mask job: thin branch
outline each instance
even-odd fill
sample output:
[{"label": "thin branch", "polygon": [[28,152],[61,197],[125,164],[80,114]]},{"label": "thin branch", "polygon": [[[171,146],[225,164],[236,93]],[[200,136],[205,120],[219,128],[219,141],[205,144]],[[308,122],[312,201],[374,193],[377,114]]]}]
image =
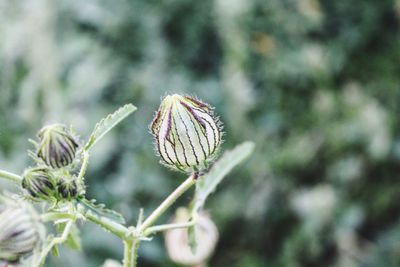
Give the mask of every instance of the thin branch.
[{"label": "thin branch", "polygon": [[83,151],[83,158],[80,170],[78,175],[78,179],[77,179],[83,186],[84,184],[84,177],[86,173],[88,167],[89,159],[89,153],[87,151]]},{"label": "thin branch", "polygon": [[53,238],[47,247],[42,251],[40,255],[37,263],[32,266],[36,267],[35,266],[39,267],[43,266],[44,263],[47,256],[54,246],[64,243],[68,237],[74,222],[75,221],[71,220],[69,221],[68,221],[61,236],[59,237]]},{"label": "thin branch", "polygon": [[128,228],[123,225],[116,222],[106,217],[97,216],[91,212],[86,212],[86,213],[82,215],[88,220],[100,226],[104,229],[120,238],[124,240],[126,239],[126,236],[129,231]]},{"label": "thin branch", "polygon": [[196,223],[193,219],[192,221],[185,223],[171,224],[167,224],[155,226],[147,228],[144,232],[144,236],[146,236],[159,232],[176,229],[187,228],[195,225]]},{"label": "thin branch", "polygon": [[171,205],[184,193],[193,185],[196,183],[196,174],[193,173],[161,203],[152,213],[141,225],[138,232],[142,232],[153,224]]},{"label": "thin branch", "polygon": [[22,177],[18,175],[4,170],[0,170],[0,178],[3,178],[14,182],[19,183],[22,181]]},{"label": "thin branch", "polygon": [[41,214],[40,217],[42,222],[57,221],[55,220],[66,219],[75,220],[76,218],[77,217],[73,214],[67,213],[53,212],[49,212],[47,213]]}]

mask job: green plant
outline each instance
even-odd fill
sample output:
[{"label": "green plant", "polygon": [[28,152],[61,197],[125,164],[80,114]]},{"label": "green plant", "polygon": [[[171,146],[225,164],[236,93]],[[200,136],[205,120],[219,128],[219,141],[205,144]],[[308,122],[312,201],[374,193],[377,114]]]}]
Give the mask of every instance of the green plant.
[{"label": "green plant", "polygon": [[[222,139],[221,124],[213,114],[210,106],[194,98],[176,95],[165,97],[152,124],[151,129],[162,164],[187,174],[187,178],[146,218],[142,209],[136,225],[126,226],[124,217],[117,212],[106,208],[104,204],[97,204],[95,200],[86,199],[85,190],[85,177],[88,166],[91,149],[113,128],[135,111],[136,107],[131,104],[127,104],[98,122],[86,143],[80,142],[73,130],[59,124],[47,126],[39,131],[37,142],[32,140],[37,150],[28,152],[37,165],[28,169],[20,176],[0,169],[0,177],[17,183],[21,187],[20,194],[15,194],[2,205],[6,207],[13,205],[32,205],[28,202],[44,204],[45,208],[42,214],[34,216],[40,224],[51,223],[55,225],[55,234],[45,234],[29,235],[29,246],[22,242],[25,247],[22,251],[5,258],[0,253],[0,260],[15,261],[34,267],[42,267],[50,251],[57,255],[59,245],[64,244],[75,249],[80,249],[79,231],[76,225],[77,221],[89,221],[120,238],[124,244],[124,267],[132,267],[137,265],[137,252],[141,241],[151,241],[151,236],[159,232],[182,228],[187,229],[191,248],[196,251],[196,227],[202,214],[205,201],[230,170],[247,158],[253,151],[255,145],[251,142],[246,142],[225,153],[216,161]],[[189,206],[187,220],[169,224],[155,225],[159,217],[184,193],[195,185],[195,191],[193,199]],[[1,238],[5,230],[0,228],[0,249],[6,244]],[[10,208],[0,208],[0,216],[4,216]]]}]

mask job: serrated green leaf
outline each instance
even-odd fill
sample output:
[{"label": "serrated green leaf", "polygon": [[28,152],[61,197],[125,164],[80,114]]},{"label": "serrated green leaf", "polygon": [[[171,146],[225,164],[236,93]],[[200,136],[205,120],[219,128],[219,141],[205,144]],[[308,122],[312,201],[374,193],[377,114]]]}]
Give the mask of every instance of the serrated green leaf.
[{"label": "serrated green leaf", "polygon": [[88,150],[110,131],[114,127],[137,109],[134,105],[130,104],[128,104],[121,107],[116,111],[114,113],[110,114],[98,122],[95,127],[87,143],[84,147],[85,150]]},{"label": "serrated green leaf", "polygon": [[125,220],[122,214],[119,213],[113,210],[109,209],[105,207],[105,204],[98,204],[97,205],[96,200],[79,199],[78,201],[88,210],[89,210],[95,214],[105,217],[106,217],[115,221],[122,224],[125,224]]},{"label": "serrated green leaf", "polygon": [[245,142],[233,148],[233,150],[225,152],[214,164],[209,172],[202,177],[200,177],[196,185],[196,191],[194,203],[194,211],[198,211],[204,204],[209,195],[215,190],[218,185],[234,167],[241,163],[250,156],[254,149],[255,145],[253,142]]}]

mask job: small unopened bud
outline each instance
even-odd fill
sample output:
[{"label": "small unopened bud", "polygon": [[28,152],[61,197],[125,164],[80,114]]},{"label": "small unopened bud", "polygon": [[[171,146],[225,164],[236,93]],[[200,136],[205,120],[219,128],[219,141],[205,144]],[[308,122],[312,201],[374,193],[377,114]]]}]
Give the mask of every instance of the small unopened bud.
[{"label": "small unopened bud", "polygon": [[57,124],[53,124],[55,125],[50,125],[43,128],[39,131],[38,136],[40,140],[39,147],[37,152],[37,156],[43,160],[47,166],[54,168],[59,168],[67,166],[72,163],[75,157],[77,148],[78,146],[77,142],[70,132],[68,132],[67,128],[63,125]]},{"label": "small unopened bud", "polygon": [[[192,251],[189,242],[188,229],[175,229],[166,231],[165,236],[165,243],[169,257],[176,263],[191,266],[204,264],[214,251],[217,243],[219,234],[217,228],[208,215],[204,213],[200,213],[195,226],[195,237],[197,245],[195,251]],[[176,213],[175,217],[173,218],[172,223],[186,223],[190,218],[190,212],[185,208],[179,208]]]},{"label": "small unopened bud", "polygon": [[17,261],[21,257],[28,253],[32,252],[36,245],[40,239],[36,219],[34,214],[32,214],[33,210],[28,210],[21,205],[13,204],[0,204],[0,260],[10,261],[8,262]]},{"label": "small unopened bud", "polygon": [[162,101],[158,111],[150,127],[156,142],[156,148],[161,158],[161,162],[171,167],[188,172],[201,170],[206,168],[208,162],[213,159],[221,143],[221,124],[218,119],[214,116],[212,107],[196,99],[187,96],[175,95],[166,96]]},{"label": "small unopened bud", "polygon": [[60,198],[65,199],[71,199],[75,198],[78,194],[78,189],[76,181],[72,179],[61,179],[57,184],[57,188]]},{"label": "small unopened bud", "polygon": [[22,186],[33,198],[38,198],[46,200],[55,196],[56,190],[55,182],[54,178],[48,169],[44,167],[39,167],[26,170],[23,175]]}]

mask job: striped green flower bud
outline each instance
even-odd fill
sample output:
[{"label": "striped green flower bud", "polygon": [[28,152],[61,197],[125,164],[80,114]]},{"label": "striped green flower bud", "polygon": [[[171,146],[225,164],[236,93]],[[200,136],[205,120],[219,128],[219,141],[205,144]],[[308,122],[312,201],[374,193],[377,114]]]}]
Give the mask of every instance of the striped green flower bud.
[{"label": "striped green flower bud", "polygon": [[60,198],[65,199],[71,199],[75,198],[78,194],[78,189],[76,181],[72,179],[61,179],[57,184],[57,190]]},{"label": "striped green flower bud", "polygon": [[52,125],[46,126],[39,131],[38,136],[40,141],[39,146],[37,153],[37,156],[43,160],[47,166],[54,168],[59,168],[67,166],[72,163],[75,157],[78,145],[76,140],[64,125],[56,124]]},{"label": "striped green flower bud", "polygon": [[28,193],[34,198],[38,198],[43,200],[47,200],[55,196],[56,192],[56,186],[55,180],[51,173],[47,168],[43,167],[37,167],[35,168],[28,169],[23,173],[22,187],[27,190]]},{"label": "striped green flower bud", "polygon": [[221,143],[221,124],[218,119],[214,116],[211,106],[191,97],[174,94],[166,97],[162,100],[160,107],[150,127],[156,142],[156,148],[163,164],[181,170],[189,172],[201,170],[206,168],[208,162],[213,159]]},{"label": "striped green flower bud", "polygon": [[10,261],[8,262],[16,261],[21,257],[28,253],[32,252],[36,245],[40,240],[37,222],[33,211],[21,205],[20,204],[0,204],[0,260]]}]

